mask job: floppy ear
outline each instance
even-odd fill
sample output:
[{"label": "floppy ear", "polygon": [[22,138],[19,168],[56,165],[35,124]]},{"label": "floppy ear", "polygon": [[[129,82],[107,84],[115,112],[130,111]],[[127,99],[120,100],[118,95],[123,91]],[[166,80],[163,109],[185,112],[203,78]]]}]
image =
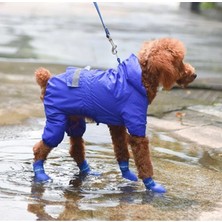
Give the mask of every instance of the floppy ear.
[{"label": "floppy ear", "polygon": [[162,51],[150,57],[149,62],[150,70],[154,70],[158,73],[160,77],[159,81],[163,86],[164,88],[169,89],[172,84],[177,76],[175,72],[175,69],[173,64],[172,63],[173,58],[171,54],[170,53],[166,51]]},{"label": "floppy ear", "polygon": [[150,52],[149,56],[148,63],[152,70],[156,70],[156,72],[158,72],[160,76],[160,82],[163,86],[166,89],[170,89],[178,78],[179,78],[180,73],[180,69],[185,53],[185,48],[182,42],[179,41],[179,40],[167,38],[165,38],[155,41],[151,49],[149,50]]}]

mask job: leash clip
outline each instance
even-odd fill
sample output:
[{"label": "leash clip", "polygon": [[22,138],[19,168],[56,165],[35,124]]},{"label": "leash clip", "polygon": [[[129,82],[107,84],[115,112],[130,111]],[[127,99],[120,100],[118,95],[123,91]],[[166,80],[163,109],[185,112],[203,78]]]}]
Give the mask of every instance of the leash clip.
[{"label": "leash clip", "polygon": [[115,45],[115,44],[112,39],[113,38],[108,37],[109,42],[111,43],[112,49],[112,53],[113,55],[117,55],[117,45]]},{"label": "leash clip", "polygon": [[120,64],[121,63],[120,59],[117,54],[117,45],[115,45],[111,37],[110,36],[109,30],[108,29],[105,25],[101,14],[97,3],[95,2],[93,2],[99,16],[103,27],[105,31],[106,35],[106,36],[111,44],[112,46],[112,54],[115,55],[116,55],[118,63]]}]

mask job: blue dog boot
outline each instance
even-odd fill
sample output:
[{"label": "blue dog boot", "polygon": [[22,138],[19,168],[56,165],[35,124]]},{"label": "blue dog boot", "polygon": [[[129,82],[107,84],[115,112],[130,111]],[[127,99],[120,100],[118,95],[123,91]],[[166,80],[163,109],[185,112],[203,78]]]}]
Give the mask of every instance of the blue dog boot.
[{"label": "blue dog boot", "polygon": [[33,169],[35,176],[34,178],[35,182],[39,182],[43,183],[48,181],[52,179],[45,173],[43,164],[44,162],[44,160],[37,160],[33,165]]},{"label": "blue dog boot", "polygon": [[143,180],[143,181],[146,188],[148,190],[152,191],[156,193],[165,193],[166,191],[166,189],[161,185],[155,182],[152,178],[153,177],[150,177]]},{"label": "blue dog boot", "polygon": [[136,175],[131,171],[129,169],[129,162],[127,161],[122,161],[118,162],[120,169],[122,173],[122,177],[129,180],[134,181],[138,181],[138,179]]},{"label": "blue dog boot", "polygon": [[79,165],[80,173],[80,174],[85,175],[90,173],[90,168],[86,160],[84,160],[82,164]]},{"label": "blue dog boot", "polygon": [[80,175],[83,176],[89,175],[96,176],[101,176],[101,173],[97,172],[91,171],[90,167],[86,160],[84,160],[83,163],[78,166],[80,170]]}]

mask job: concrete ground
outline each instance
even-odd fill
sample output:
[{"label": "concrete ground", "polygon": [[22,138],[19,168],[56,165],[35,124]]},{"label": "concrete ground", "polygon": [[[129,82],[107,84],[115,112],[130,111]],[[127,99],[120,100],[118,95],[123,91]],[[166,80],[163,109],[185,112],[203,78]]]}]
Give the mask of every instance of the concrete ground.
[{"label": "concrete ground", "polygon": [[[205,158],[207,158],[208,163],[212,165],[218,164],[220,172],[222,169],[222,79],[198,79],[193,83],[189,89],[182,90],[176,89],[169,92],[160,91],[154,103],[149,107],[148,128],[168,132],[173,136],[180,139],[182,141],[180,142],[189,141],[196,144],[202,148],[210,151]],[[215,220],[222,220],[222,212],[221,208],[222,204],[222,200],[217,204],[217,208],[210,212],[202,212],[198,220],[202,221]]]},{"label": "concrete ground", "polygon": [[149,112],[149,116],[160,117],[158,118],[148,117],[149,127],[157,128],[165,131],[171,131],[175,135],[185,139],[193,141],[202,146],[212,148],[222,148],[222,79],[201,79],[194,82],[189,89],[177,89],[167,92],[160,92],[153,103],[150,107]]}]

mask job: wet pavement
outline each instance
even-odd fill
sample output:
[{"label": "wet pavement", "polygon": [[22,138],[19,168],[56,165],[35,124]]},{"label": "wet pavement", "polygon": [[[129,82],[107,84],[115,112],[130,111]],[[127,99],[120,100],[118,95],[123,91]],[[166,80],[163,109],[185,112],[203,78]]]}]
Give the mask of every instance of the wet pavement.
[{"label": "wet pavement", "polygon": [[[92,3],[40,3],[0,3],[0,10],[1,31],[0,52],[0,57],[7,59],[17,59],[29,62],[33,62],[51,63],[82,66],[90,65],[96,67],[115,67],[117,63],[114,56],[111,53],[111,47],[107,39],[96,11]],[[205,16],[202,16],[180,9],[178,3],[172,2],[158,4],[149,3],[100,3],[99,5],[105,22],[114,40],[118,47],[119,57],[123,59],[127,58],[130,53],[137,53],[143,42],[151,39],[169,36],[177,38],[184,42],[187,48],[186,62],[191,62],[201,77],[221,77],[222,66],[221,59],[222,35],[221,31],[222,25],[221,21],[212,20]]]},{"label": "wet pavement", "polygon": [[[44,119],[34,118],[27,120],[21,125],[2,126],[0,147],[2,156],[0,161],[1,167],[0,176],[1,180],[0,184],[1,190],[0,194],[1,216],[2,220],[15,220],[19,217],[24,220],[146,220],[199,220],[204,214],[217,211],[221,219],[221,209],[217,207],[222,198],[221,190],[222,168],[221,149],[217,151],[201,146],[196,142],[178,137],[175,129],[172,134],[172,128],[165,130],[160,128],[158,121],[163,125],[164,121],[149,116],[148,134],[151,141],[152,158],[155,170],[155,178],[167,188],[167,193],[163,195],[156,195],[145,191],[143,185],[140,181],[136,183],[122,179],[115,160],[107,127],[105,125],[87,124],[87,130],[84,138],[86,142],[86,155],[93,171],[100,172],[101,176],[89,176],[85,178],[79,178],[77,168],[68,154],[68,137],[64,139],[63,143],[51,153],[45,166],[47,171],[53,179],[52,183],[41,185],[33,183],[31,146],[39,140],[44,123]],[[130,161],[131,168],[135,171],[134,162]],[[11,208],[16,214],[9,214]],[[177,125],[176,120],[170,123]]]},{"label": "wet pavement", "polygon": [[[153,162],[155,171],[155,179],[166,187],[168,192],[164,195],[155,195],[145,191],[142,182],[134,183],[122,179],[115,160],[107,127],[103,125],[87,124],[87,130],[84,136],[86,143],[86,156],[93,170],[101,173],[100,177],[90,176],[83,178],[77,177],[78,169],[68,154],[68,137],[50,154],[45,168],[53,179],[53,183],[43,185],[33,184],[32,161],[32,147],[41,137],[44,120],[43,108],[39,98],[39,90],[34,81],[33,73],[36,68],[44,65],[55,73],[61,73],[69,64],[80,65],[90,64],[96,67],[106,67],[115,66],[116,62],[110,52],[110,46],[105,37],[94,8],[87,3],[81,4],[53,4],[50,11],[46,9],[49,3],[35,5],[26,3],[15,4],[1,3],[0,8],[1,33],[0,48],[0,149],[1,155],[0,166],[0,206],[1,220],[71,220],[222,220],[222,196],[221,192],[222,176],[222,83],[221,47],[222,22],[179,10],[175,2],[167,5],[149,4],[142,5],[134,3],[108,4],[101,3],[101,8],[111,32],[117,43],[120,57],[127,57],[130,52],[137,52],[142,41],[163,36],[179,37],[187,46],[187,60],[197,68],[198,78],[188,89],[183,90],[176,88],[169,92],[161,91],[149,109],[147,134],[150,138]],[[130,161],[131,168],[135,171],[134,161]]]}]

